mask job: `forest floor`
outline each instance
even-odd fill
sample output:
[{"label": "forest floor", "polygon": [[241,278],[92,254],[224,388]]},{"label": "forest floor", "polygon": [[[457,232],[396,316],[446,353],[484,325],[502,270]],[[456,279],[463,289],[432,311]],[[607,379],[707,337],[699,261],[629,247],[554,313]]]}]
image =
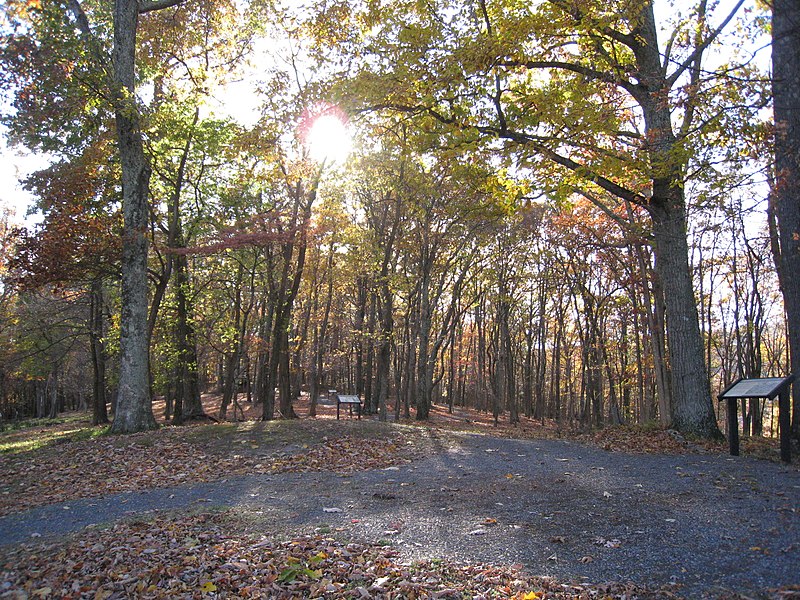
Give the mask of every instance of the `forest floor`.
[{"label": "forest floor", "polygon": [[[584,435],[525,419],[516,427],[471,410],[435,407],[430,423],[380,423],[373,417],[335,419],[335,405],[322,403],[316,419],[306,418],[308,406],[299,403],[300,420],[187,425],[127,436],[110,436],[88,424],[87,415],[68,415],[56,422],[27,422],[27,426],[0,432],[0,598],[218,598],[232,597],[429,598],[800,598],[800,469],[777,462],[777,440],[744,441],[741,458],[727,457],[725,446],[688,443],[673,433],[655,429],[615,428]],[[213,415],[219,398],[205,397],[206,410]],[[258,417],[250,407],[243,417]]]}]

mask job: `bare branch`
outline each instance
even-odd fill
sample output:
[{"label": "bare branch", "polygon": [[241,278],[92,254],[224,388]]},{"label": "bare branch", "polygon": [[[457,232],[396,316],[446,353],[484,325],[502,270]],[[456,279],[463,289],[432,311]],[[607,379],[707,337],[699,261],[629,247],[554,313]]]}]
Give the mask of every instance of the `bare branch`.
[{"label": "bare branch", "polygon": [[667,89],[671,89],[675,83],[686,70],[695,65],[702,54],[721,33],[727,26],[746,0],[739,0],[727,16],[713,32],[700,44],[695,49],[678,67],[674,73],[667,78]]}]

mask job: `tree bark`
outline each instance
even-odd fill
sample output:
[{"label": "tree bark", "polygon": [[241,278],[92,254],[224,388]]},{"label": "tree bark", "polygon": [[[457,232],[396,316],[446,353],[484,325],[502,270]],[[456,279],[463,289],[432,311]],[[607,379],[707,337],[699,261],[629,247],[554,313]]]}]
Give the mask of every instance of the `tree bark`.
[{"label": "tree bark", "polygon": [[682,189],[675,187],[673,179],[656,182],[650,210],[654,223],[656,270],[663,287],[667,316],[668,348],[671,368],[672,426],[683,433],[704,438],[717,438],[721,437],[716,421],[703,359],[704,352],[688,260],[685,207],[682,198]]},{"label": "tree bark", "polygon": [[114,433],[127,433],[155,429],[157,425],[152,410],[149,386],[149,341],[147,333],[148,299],[147,262],[148,195],[151,170],[144,153],[138,110],[135,103],[135,51],[139,6],[137,0],[116,0],[114,7],[114,84],[113,95],[122,173],[123,219],[122,285],[120,327],[120,367],[119,384],[114,421],[110,430]]},{"label": "tree bark", "polygon": [[[772,201],[777,227],[778,244],[773,244],[775,257],[788,325],[791,372],[800,377],[800,59],[800,4],[795,0],[774,0],[772,22],[772,50],[775,135],[775,182]],[[792,429],[794,437],[800,439],[800,383],[795,382],[793,386],[793,406]]]},{"label": "tree bark", "polygon": [[680,160],[676,159],[677,141],[673,130],[669,99],[669,83],[664,77],[657,41],[657,31],[651,1],[642,7],[640,24],[634,32],[638,40],[633,47],[639,69],[640,85],[638,100],[643,112],[652,180],[652,196],[646,207],[653,221],[654,249],[657,273],[663,286],[667,317],[667,338],[672,376],[672,425],[682,433],[703,438],[720,438],[704,364],[704,351],[694,293],[687,238],[686,206]]},{"label": "tree bark", "polygon": [[106,356],[103,338],[103,294],[102,279],[97,277],[92,281],[91,292],[90,335],[93,372],[93,410],[92,425],[105,424],[109,423],[107,408],[106,387]]}]

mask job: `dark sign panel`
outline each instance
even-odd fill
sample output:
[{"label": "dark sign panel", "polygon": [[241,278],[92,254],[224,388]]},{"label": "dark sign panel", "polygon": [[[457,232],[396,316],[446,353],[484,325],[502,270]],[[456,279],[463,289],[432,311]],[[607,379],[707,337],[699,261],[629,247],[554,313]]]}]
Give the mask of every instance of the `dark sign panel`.
[{"label": "dark sign panel", "polygon": [[735,383],[718,397],[721,399],[732,398],[767,398],[772,399],[778,394],[783,386],[789,382],[786,380],[792,378],[761,378],[759,379],[743,379]]}]

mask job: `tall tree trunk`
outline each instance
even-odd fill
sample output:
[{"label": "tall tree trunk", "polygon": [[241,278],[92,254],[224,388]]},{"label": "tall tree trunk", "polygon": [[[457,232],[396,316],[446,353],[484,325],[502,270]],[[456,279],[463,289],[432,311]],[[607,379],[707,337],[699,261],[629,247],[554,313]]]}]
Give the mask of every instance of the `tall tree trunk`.
[{"label": "tall tree trunk", "polygon": [[174,425],[181,421],[207,418],[202,404],[199,384],[197,350],[195,331],[192,322],[192,307],[189,291],[190,284],[187,257],[179,254],[175,259],[175,278],[177,309],[177,328],[176,333],[179,356],[179,369],[180,379],[178,383],[181,392],[178,396],[175,408]]},{"label": "tall tree trunk", "polygon": [[393,309],[391,292],[386,282],[381,290],[379,311],[380,311],[381,334],[377,358],[378,396],[378,405],[379,421],[387,422],[387,403],[389,392],[391,357],[391,340],[393,324]]},{"label": "tall tree trunk", "polygon": [[327,281],[325,303],[322,318],[316,329],[311,368],[310,383],[310,409],[309,416],[316,417],[317,398],[321,390],[325,349],[328,328],[333,297],[333,287],[334,281],[333,264],[335,252],[335,241],[332,236],[329,244],[326,271]]},{"label": "tall tree trunk", "polygon": [[717,425],[704,363],[704,351],[694,293],[687,238],[686,206],[680,161],[676,157],[678,145],[673,129],[669,104],[669,86],[663,75],[652,1],[642,6],[640,23],[635,32],[641,40],[634,48],[640,73],[640,79],[648,93],[639,93],[638,99],[643,112],[652,174],[652,196],[646,208],[652,218],[656,269],[663,287],[667,316],[667,337],[672,375],[672,425],[683,433],[703,438],[722,438]]},{"label": "tall tree trunk", "polygon": [[[236,334],[233,347],[223,354],[224,366],[222,389],[222,397],[219,412],[219,420],[224,421],[227,417],[227,410],[238,394],[238,373],[246,327],[246,318],[242,300],[242,290],[244,274],[244,266],[242,262],[238,262],[234,287],[234,294],[233,311],[234,319],[233,328]],[[234,421],[236,418],[236,414],[234,409]]]},{"label": "tall tree trunk", "polygon": [[[800,59],[800,4],[795,0],[773,0],[772,37],[773,89],[775,130],[775,181],[772,202],[777,231],[777,243],[772,243],[788,324],[791,372],[800,377]],[[793,406],[792,429],[794,436],[800,440],[800,381],[793,384]]]},{"label": "tall tree trunk", "polygon": [[138,110],[135,104],[135,51],[139,9],[137,0],[114,0],[114,84],[113,95],[122,173],[123,207],[123,223],[122,282],[120,328],[120,367],[118,393],[113,425],[111,429],[112,433],[126,433],[155,429],[157,425],[152,410],[149,385],[149,342],[147,331],[148,290],[147,267],[148,192],[151,170],[144,153]]},{"label": "tall tree trunk", "polygon": [[364,386],[363,369],[365,340],[368,338],[365,330],[366,317],[368,300],[368,279],[366,275],[358,275],[356,283],[357,291],[356,310],[354,328],[356,333],[355,348],[355,394],[361,396],[364,390]]},{"label": "tall tree trunk", "polygon": [[375,332],[375,327],[377,316],[377,291],[372,290],[368,304],[367,335],[366,353],[364,369],[364,389],[363,396],[365,409],[368,414],[375,414],[377,411],[377,398],[373,392],[375,352],[375,346],[374,342]]},{"label": "tall tree trunk", "polygon": [[672,178],[656,182],[650,211],[653,216],[657,274],[663,286],[667,317],[667,338],[672,378],[672,425],[681,432],[704,438],[721,437],[716,421],[703,359],[704,352],[688,260],[685,213],[681,189],[676,187]]}]

